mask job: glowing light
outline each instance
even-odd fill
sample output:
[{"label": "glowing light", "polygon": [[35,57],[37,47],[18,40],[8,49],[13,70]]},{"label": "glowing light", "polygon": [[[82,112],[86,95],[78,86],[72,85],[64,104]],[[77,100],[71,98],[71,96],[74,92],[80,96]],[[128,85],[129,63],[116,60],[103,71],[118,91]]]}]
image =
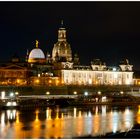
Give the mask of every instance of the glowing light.
[{"label": "glowing light", "polygon": [[84,95],[87,96],[88,96],[88,92],[84,92]]},{"label": "glowing light", "polygon": [[98,102],[98,98],[95,98],[96,102]]},{"label": "glowing light", "polygon": [[77,108],[74,108],[74,118],[76,118],[77,110]]},{"label": "glowing light", "polygon": [[40,82],[38,78],[35,82],[38,84]]},{"label": "glowing light", "polygon": [[40,74],[38,74],[38,77],[40,77]]},{"label": "glowing light", "polygon": [[17,111],[16,116],[16,123],[19,123],[19,113]]},{"label": "glowing light", "polygon": [[101,95],[101,91],[98,91],[98,95]]},{"label": "glowing light", "polygon": [[17,103],[15,102],[7,102],[6,106],[17,106]]},{"label": "glowing light", "polygon": [[10,94],[10,97],[13,97],[14,95],[14,93],[12,91]]},{"label": "glowing light", "polygon": [[90,83],[88,84],[92,84],[92,80],[90,78],[88,82]]},{"label": "glowing light", "polygon": [[114,73],[114,78],[117,78],[117,73]]},{"label": "glowing light", "polygon": [[120,90],[120,94],[123,94],[125,92],[121,91]]},{"label": "glowing light", "polygon": [[48,95],[51,93],[48,91],[45,93]]},{"label": "glowing light", "polygon": [[56,80],[56,84],[59,84],[59,80]]},{"label": "glowing light", "polygon": [[113,71],[116,71],[116,68],[114,66]]},{"label": "glowing light", "polygon": [[49,80],[50,85],[52,82],[52,80]]},{"label": "glowing light", "polygon": [[102,102],[106,102],[106,96],[103,96],[102,98]]},{"label": "glowing light", "polygon": [[20,82],[20,80],[18,78],[17,81],[18,85]]},{"label": "glowing light", "polygon": [[2,91],[1,94],[1,99],[4,99],[5,97],[5,91]]},{"label": "glowing light", "polygon": [[77,93],[77,91],[75,91],[72,93],[76,95]]},{"label": "glowing light", "polygon": [[20,93],[16,92],[14,93],[17,95]]},{"label": "glowing light", "polygon": [[121,83],[123,82],[119,81],[119,85],[123,84]]},{"label": "glowing light", "polygon": [[129,85],[130,84],[130,80],[126,80],[126,84]]}]

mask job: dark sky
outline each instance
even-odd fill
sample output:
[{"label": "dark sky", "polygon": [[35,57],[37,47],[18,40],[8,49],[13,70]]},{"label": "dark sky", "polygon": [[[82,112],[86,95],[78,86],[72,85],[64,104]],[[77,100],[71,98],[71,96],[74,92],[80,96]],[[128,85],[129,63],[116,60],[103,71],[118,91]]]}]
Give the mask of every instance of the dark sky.
[{"label": "dark sky", "polygon": [[0,2],[0,60],[10,59],[12,55],[16,52],[18,53],[20,57],[24,58],[26,54],[27,49],[32,50],[35,46],[35,40],[38,39],[40,43],[40,47],[45,53],[48,51],[51,53],[54,44],[57,40],[57,33],[62,18],[64,20],[64,24],[67,30],[67,35],[68,41],[71,45],[73,53],[78,53],[80,58],[81,64],[85,64],[89,65],[91,60],[95,58],[99,58],[104,61],[105,61],[107,65],[117,65],[122,58],[128,58],[130,63],[134,65],[134,69],[140,69],[140,15],[140,2],[74,2],[51,2],[45,1],[47,2]]}]

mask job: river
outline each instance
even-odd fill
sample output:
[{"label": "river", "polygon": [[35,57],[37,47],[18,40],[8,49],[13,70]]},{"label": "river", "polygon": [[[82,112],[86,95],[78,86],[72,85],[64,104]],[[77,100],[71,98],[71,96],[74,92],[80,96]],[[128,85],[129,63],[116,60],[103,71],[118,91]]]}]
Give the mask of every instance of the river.
[{"label": "river", "polygon": [[124,132],[130,129],[136,124],[140,124],[140,106],[119,106],[121,107],[114,106],[114,107],[103,105],[105,106],[94,106],[96,105],[88,107],[60,107],[48,108],[29,110],[14,110],[16,109],[8,110],[1,110],[0,113],[0,138],[5,139],[18,139],[33,138],[37,139],[58,138],[79,138],[83,136],[87,136],[90,135],[94,137],[102,135],[103,136],[107,134],[108,133]]}]

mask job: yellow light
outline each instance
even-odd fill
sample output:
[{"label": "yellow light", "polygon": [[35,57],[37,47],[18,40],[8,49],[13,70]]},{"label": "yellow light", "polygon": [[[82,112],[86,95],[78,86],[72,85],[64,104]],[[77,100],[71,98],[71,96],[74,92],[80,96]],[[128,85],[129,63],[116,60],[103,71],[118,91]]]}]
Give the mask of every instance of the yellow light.
[{"label": "yellow light", "polygon": [[77,91],[75,91],[72,93],[76,95],[77,93]]},{"label": "yellow light", "polygon": [[59,84],[59,80],[56,80],[56,84]]},{"label": "yellow light", "polygon": [[139,80],[138,85],[140,85],[140,81]]},{"label": "yellow light", "polygon": [[38,84],[40,82],[38,78],[35,82]]},{"label": "yellow light", "polygon": [[17,79],[17,83],[20,83],[20,81],[21,80]]},{"label": "yellow light", "polygon": [[14,93],[17,95],[20,93],[16,92]]},{"label": "yellow light", "polygon": [[64,83],[63,79],[61,83],[64,84]]},{"label": "yellow light", "polygon": [[48,95],[51,93],[48,91],[45,93]]},{"label": "yellow light", "polygon": [[52,80],[49,80],[50,85],[52,82]]}]

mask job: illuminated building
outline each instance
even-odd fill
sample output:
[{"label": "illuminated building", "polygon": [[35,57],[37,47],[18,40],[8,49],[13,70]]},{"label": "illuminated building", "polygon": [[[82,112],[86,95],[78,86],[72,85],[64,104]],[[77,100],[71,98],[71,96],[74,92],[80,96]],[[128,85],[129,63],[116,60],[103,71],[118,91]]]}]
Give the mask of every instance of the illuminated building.
[{"label": "illuminated building", "polygon": [[58,34],[58,42],[54,44],[54,46],[52,52],[52,58],[54,62],[63,61],[72,61],[72,53],[70,45],[67,41],[66,36],[66,30],[63,26],[63,22],[62,20],[61,27],[60,29],[59,27]]},{"label": "illuminated building", "polygon": [[[58,39],[57,43],[55,43],[53,48],[52,51],[52,56],[47,52],[44,53],[39,47],[39,43],[36,39],[36,48],[35,48],[28,53],[28,50],[27,52],[26,61],[24,62],[24,66],[18,65],[20,64],[17,58],[13,58],[13,63],[8,66],[3,67],[0,67],[0,84],[4,84],[7,85],[11,84],[18,85],[23,85],[23,83],[29,85],[37,86],[41,86],[50,85],[48,86],[57,85],[55,86],[64,85],[133,85],[133,71],[132,69],[133,65],[130,65],[127,59],[123,60],[118,67],[112,67],[106,66],[106,64],[101,62],[100,59],[94,59],[89,66],[80,65],[79,58],[77,54],[75,54],[73,58],[72,54],[72,50],[70,45],[67,41],[66,34],[66,28],[63,27],[63,22],[62,20],[61,26],[58,31]],[[44,54],[48,54],[46,56],[46,58]]]},{"label": "illuminated building", "polygon": [[31,63],[44,63],[45,61],[45,56],[43,52],[40,48],[37,47],[39,47],[38,44],[39,43],[36,39],[36,48],[31,51],[29,55],[28,62]]}]

